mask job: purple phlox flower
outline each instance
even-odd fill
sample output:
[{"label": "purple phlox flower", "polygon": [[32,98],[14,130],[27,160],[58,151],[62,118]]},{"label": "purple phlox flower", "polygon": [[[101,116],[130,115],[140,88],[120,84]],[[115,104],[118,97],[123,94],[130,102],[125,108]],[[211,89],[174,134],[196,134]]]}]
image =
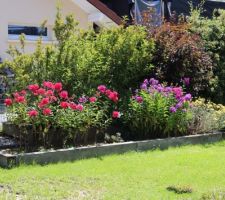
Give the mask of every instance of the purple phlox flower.
[{"label": "purple phlox flower", "polygon": [[170,106],[170,111],[171,113],[175,113],[177,110],[173,105],[171,108]]},{"label": "purple phlox flower", "polygon": [[183,103],[182,102],[178,102],[175,107],[177,109],[181,108],[183,105]]},{"label": "purple phlox flower", "polygon": [[182,80],[185,86],[189,86],[190,84],[190,78],[188,77],[184,77]]},{"label": "purple phlox flower", "polygon": [[143,98],[140,96],[136,96],[136,100],[138,103],[142,103],[143,102]]},{"label": "purple phlox flower", "polygon": [[159,81],[153,78],[152,77],[149,81],[150,84],[152,85],[156,85],[160,82]]},{"label": "purple phlox flower", "polygon": [[172,87],[168,87],[164,88],[164,91],[169,93],[172,92]]},{"label": "purple phlox flower", "polygon": [[146,79],[142,82],[147,85],[149,84],[149,83],[148,79]]},{"label": "purple phlox flower", "polygon": [[190,101],[192,98],[191,94],[186,94],[184,98],[185,98],[186,101]]},{"label": "purple phlox flower", "polygon": [[147,90],[147,84],[143,83],[140,88],[143,90]]},{"label": "purple phlox flower", "polygon": [[159,84],[157,88],[158,92],[163,92],[164,88],[160,85]]},{"label": "purple phlox flower", "polygon": [[187,100],[184,99],[186,98],[182,96],[181,98],[180,96],[179,102],[183,103]]},{"label": "purple phlox flower", "polygon": [[87,98],[84,96],[83,96],[79,98],[79,103],[86,103],[87,102]]}]

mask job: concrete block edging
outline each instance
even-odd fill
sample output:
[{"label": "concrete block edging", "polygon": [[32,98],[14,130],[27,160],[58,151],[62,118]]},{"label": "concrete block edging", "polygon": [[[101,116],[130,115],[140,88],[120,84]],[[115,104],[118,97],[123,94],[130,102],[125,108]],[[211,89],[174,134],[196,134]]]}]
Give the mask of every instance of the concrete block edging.
[{"label": "concrete block edging", "polygon": [[44,164],[62,162],[73,161],[82,159],[89,158],[99,157],[112,154],[122,154],[131,151],[144,151],[151,150],[159,148],[160,149],[166,149],[170,147],[174,147],[178,146],[194,144],[203,144],[216,142],[225,139],[225,133],[219,132],[214,132],[212,133],[202,134],[198,135],[194,135],[178,137],[161,139],[127,142],[111,144],[107,144],[92,146],[64,149],[54,150],[50,150],[43,152],[37,152],[17,154],[12,155],[10,154],[6,154],[0,153],[0,167],[9,168],[16,166],[22,163],[25,164],[30,164],[34,163],[39,164]]}]

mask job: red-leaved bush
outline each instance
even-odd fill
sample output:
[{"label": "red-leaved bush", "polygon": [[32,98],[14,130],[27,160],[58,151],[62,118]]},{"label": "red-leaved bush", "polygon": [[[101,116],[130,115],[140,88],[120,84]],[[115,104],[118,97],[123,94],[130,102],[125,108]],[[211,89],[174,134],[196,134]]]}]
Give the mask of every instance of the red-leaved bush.
[{"label": "red-leaved bush", "polygon": [[190,33],[188,30],[188,24],[184,23],[176,24],[170,23],[166,23],[161,26],[157,28],[153,31],[149,30],[150,37],[154,38],[156,47],[154,57],[153,63],[155,66],[155,75],[162,80],[166,81],[170,84],[180,84],[182,77],[191,77],[189,85],[186,89],[193,94],[197,94],[202,93],[206,91],[209,85],[210,80],[213,75],[213,68],[212,61],[209,55],[204,48],[204,45],[200,37],[196,34]]}]

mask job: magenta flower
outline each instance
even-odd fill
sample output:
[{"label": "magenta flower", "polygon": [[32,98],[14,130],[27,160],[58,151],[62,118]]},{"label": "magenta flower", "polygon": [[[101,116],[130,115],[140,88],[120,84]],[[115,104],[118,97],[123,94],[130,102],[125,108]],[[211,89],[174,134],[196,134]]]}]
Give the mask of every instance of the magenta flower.
[{"label": "magenta flower", "polygon": [[61,102],[60,105],[63,109],[65,109],[69,107],[71,105],[67,102]]},{"label": "magenta flower", "polygon": [[41,88],[40,87],[37,91],[38,94],[40,95],[44,95],[46,91],[45,89]]},{"label": "magenta flower", "polygon": [[143,90],[147,90],[147,84],[143,83],[140,88]]},{"label": "magenta flower", "polygon": [[160,82],[159,81],[153,78],[152,77],[149,81],[150,84],[152,85],[156,85]]},{"label": "magenta flower", "polygon": [[43,115],[48,116],[52,114],[52,112],[50,108],[45,108],[43,111]]},{"label": "magenta flower", "polygon": [[186,94],[184,98],[186,101],[190,101],[192,98],[191,94]]},{"label": "magenta flower", "polygon": [[28,115],[31,117],[36,117],[38,115],[38,111],[34,110],[30,110],[32,111],[28,111]]},{"label": "magenta flower", "polygon": [[87,98],[85,96],[81,96],[83,97],[80,97],[78,101],[80,102],[78,103],[86,103],[87,102]]},{"label": "magenta flower", "polygon": [[181,87],[175,87],[172,89],[174,94],[176,98],[177,99],[181,98],[183,94],[183,91]]},{"label": "magenta flower", "polygon": [[136,100],[138,103],[142,103],[143,102],[143,98],[140,96],[136,96]]},{"label": "magenta flower", "polygon": [[178,102],[175,107],[177,109],[181,108],[183,106],[182,102]]},{"label": "magenta flower", "polygon": [[72,110],[76,110],[77,109],[77,105],[73,102],[72,101],[69,105],[69,106]]},{"label": "magenta flower", "polygon": [[173,105],[171,108],[170,106],[170,111],[171,113],[175,113],[177,110]]},{"label": "magenta flower", "polygon": [[34,85],[29,85],[28,88],[30,91],[34,92],[38,90],[39,88],[40,87],[36,84],[32,84]]},{"label": "magenta flower", "polygon": [[43,86],[50,89],[54,89],[54,84],[52,82],[46,81],[44,83],[43,81]]},{"label": "magenta flower", "polygon": [[68,97],[68,92],[66,91],[61,91],[59,95],[62,99],[67,99]]},{"label": "magenta flower", "polygon": [[59,83],[55,83],[54,88],[56,91],[61,91],[62,89],[62,83],[58,82]]},{"label": "magenta flower", "polygon": [[120,112],[116,111],[113,111],[112,116],[114,119],[120,118],[121,115]]},{"label": "magenta flower", "polygon": [[93,103],[97,101],[97,98],[95,97],[90,97],[89,99],[90,103]]},{"label": "magenta flower", "polygon": [[13,103],[12,99],[8,98],[4,100],[5,105],[7,106],[11,106]]},{"label": "magenta flower", "polygon": [[190,78],[186,77],[184,79],[183,77],[183,82],[185,86],[189,86],[190,84]]},{"label": "magenta flower", "polygon": [[82,106],[84,105],[78,104],[76,107],[77,110],[82,111],[83,111],[84,107]]},{"label": "magenta flower", "polygon": [[100,85],[99,87],[98,85],[98,89],[101,93],[105,93],[106,89],[106,86],[104,85]]}]

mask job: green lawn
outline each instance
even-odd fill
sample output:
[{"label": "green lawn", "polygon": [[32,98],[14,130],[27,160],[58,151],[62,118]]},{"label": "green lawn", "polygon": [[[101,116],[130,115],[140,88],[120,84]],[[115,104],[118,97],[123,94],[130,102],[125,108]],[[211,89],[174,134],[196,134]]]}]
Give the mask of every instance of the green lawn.
[{"label": "green lawn", "polygon": [[[163,151],[158,150],[154,151],[139,153],[133,152],[122,155],[116,155],[95,159],[84,160],[71,163],[63,163],[45,166],[24,166],[9,170],[0,169],[0,199],[16,199],[20,200],[27,199],[51,199],[55,200],[60,199],[66,200],[73,199],[136,199],[140,200],[181,199],[199,199],[205,193],[211,193],[214,191],[225,191],[225,141],[212,145],[200,146],[188,146],[180,148],[173,148]],[[189,187],[194,191],[190,194],[176,194],[172,191],[169,191],[165,188],[172,186]]]}]

